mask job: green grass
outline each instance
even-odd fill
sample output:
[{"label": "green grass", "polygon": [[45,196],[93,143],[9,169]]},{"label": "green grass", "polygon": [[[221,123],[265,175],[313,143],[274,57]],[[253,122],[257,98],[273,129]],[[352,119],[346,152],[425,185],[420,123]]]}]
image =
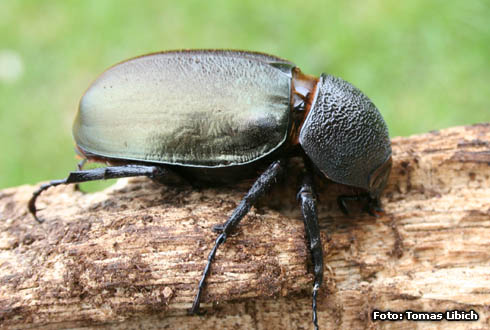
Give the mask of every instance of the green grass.
[{"label": "green grass", "polygon": [[[453,126],[490,121],[488,98],[490,94],[490,3],[486,1],[432,1],[424,0],[402,1],[254,1],[131,1],[87,0],[15,1],[0,1],[0,162],[0,188],[64,177],[75,165],[71,127],[79,99],[92,80],[108,66],[130,57],[160,50],[190,48],[228,48],[254,50],[275,54],[295,62],[304,72],[317,75],[324,72],[343,77],[364,91],[377,105],[386,119],[392,136],[405,135]],[[20,59],[23,69],[20,75],[11,72]]]}]

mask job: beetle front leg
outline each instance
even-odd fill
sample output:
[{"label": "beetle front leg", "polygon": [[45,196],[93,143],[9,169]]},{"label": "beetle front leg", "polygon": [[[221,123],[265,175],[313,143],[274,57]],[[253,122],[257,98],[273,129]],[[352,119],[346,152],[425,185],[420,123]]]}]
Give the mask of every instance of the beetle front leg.
[{"label": "beetle front leg", "polygon": [[219,246],[225,242],[227,237],[238,224],[244,216],[248,213],[250,209],[266,191],[270,188],[277,178],[282,172],[284,168],[285,162],[284,160],[279,160],[272,163],[259,178],[258,178],[229,218],[224,224],[216,227],[215,229],[221,232],[217,238],[213,247],[207,259],[207,263],[198,286],[198,291],[196,295],[192,306],[188,313],[193,314],[199,314],[199,309],[201,296],[204,288],[206,279],[209,274],[212,262]]},{"label": "beetle front leg", "polygon": [[129,177],[144,176],[157,179],[165,175],[167,170],[162,167],[158,166],[130,165],[123,166],[117,166],[97,168],[86,170],[72,171],[66,179],[54,180],[46,184],[41,185],[33,194],[28,204],[29,211],[34,217],[37,222],[41,223],[44,221],[36,216],[37,209],[35,204],[38,197],[42,192],[52,187],[64,184],[80,183],[82,182]]},{"label": "beetle front leg", "polygon": [[341,195],[337,197],[337,201],[338,205],[341,210],[345,215],[350,215],[345,201],[359,201],[357,202],[367,201],[362,211],[366,212],[372,216],[378,217],[378,213],[384,212],[381,206],[381,203],[379,197],[373,199],[368,193],[366,193],[355,195]]},{"label": "beetle front leg", "polygon": [[305,231],[310,244],[310,250],[314,266],[314,283],[312,295],[312,305],[313,315],[312,317],[315,329],[318,330],[317,305],[317,295],[323,280],[323,253],[317,213],[315,193],[314,193],[312,176],[309,170],[305,175],[300,189],[297,195],[298,200],[300,201],[305,227]]}]

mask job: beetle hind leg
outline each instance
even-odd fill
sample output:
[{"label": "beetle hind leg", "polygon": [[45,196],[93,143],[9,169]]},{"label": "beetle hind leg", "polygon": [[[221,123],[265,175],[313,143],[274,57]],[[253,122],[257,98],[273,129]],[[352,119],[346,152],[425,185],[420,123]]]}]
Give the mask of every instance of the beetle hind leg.
[{"label": "beetle hind leg", "polygon": [[208,256],[206,265],[198,286],[198,291],[196,295],[192,306],[188,313],[193,314],[201,314],[199,310],[200,302],[203,290],[213,262],[216,253],[219,246],[225,242],[227,237],[231,234],[232,230],[236,227],[244,216],[248,213],[250,209],[266,191],[270,188],[277,178],[282,172],[285,164],[285,160],[280,160],[273,162],[255,182],[240,203],[235,209],[229,218],[224,224],[215,226],[212,230],[220,232],[211,251]]},{"label": "beetle hind leg", "polygon": [[66,179],[58,180],[54,180],[46,184],[44,184],[34,192],[28,203],[28,209],[37,222],[41,223],[44,221],[37,216],[36,201],[40,194],[51,187],[54,187],[63,184],[74,184],[91,181],[128,177],[145,176],[155,180],[166,175],[167,171],[165,168],[158,166],[132,165],[126,165],[122,166],[116,166],[97,168],[86,170],[72,171]]}]

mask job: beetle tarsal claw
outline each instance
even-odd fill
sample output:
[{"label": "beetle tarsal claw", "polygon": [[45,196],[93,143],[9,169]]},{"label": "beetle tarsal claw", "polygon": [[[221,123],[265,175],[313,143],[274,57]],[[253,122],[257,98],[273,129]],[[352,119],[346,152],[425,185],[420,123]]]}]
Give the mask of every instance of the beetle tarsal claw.
[{"label": "beetle tarsal claw", "polygon": [[35,204],[35,199],[31,199],[29,203],[29,211],[33,216],[35,220],[39,223],[43,223],[45,221],[37,216],[37,212],[40,211],[44,210],[44,208],[40,209],[36,209]]},{"label": "beetle tarsal claw", "polygon": [[372,216],[378,217],[382,216],[385,212],[381,206],[381,203],[379,197],[374,198],[369,196],[365,196],[368,200],[365,209],[366,213],[367,212]]},{"label": "beetle tarsal claw", "polygon": [[33,214],[35,220],[40,224],[44,223],[45,220],[40,218],[35,214]]},{"label": "beetle tarsal claw", "polygon": [[206,315],[207,311],[199,308],[195,309],[197,310],[191,309],[188,311],[188,315],[193,315],[202,316]]},{"label": "beetle tarsal claw", "polygon": [[197,314],[197,311],[195,307],[195,302],[194,302],[191,308],[187,310],[187,315],[192,316]]},{"label": "beetle tarsal claw", "polygon": [[42,219],[37,216],[37,212],[44,210],[44,208],[40,209],[36,209],[34,204],[33,203],[33,208],[29,207],[29,211],[33,216],[35,220],[39,223],[43,223],[44,221],[44,219]]}]

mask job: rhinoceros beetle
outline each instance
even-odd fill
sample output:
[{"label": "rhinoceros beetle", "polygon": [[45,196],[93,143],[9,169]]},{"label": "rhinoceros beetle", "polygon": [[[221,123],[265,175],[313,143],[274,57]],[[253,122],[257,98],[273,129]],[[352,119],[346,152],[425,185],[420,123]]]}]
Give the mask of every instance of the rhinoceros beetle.
[{"label": "rhinoceros beetle", "polygon": [[391,168],[391,146],[386,124],[375,105],[359,90],[345,80],[323,73],[319,78],[305,74],[291,62],[274,56],[256,52],[221,50],[187,50],[156,53],[133,58],[111,67],[96,79],[82,97],[73,127],[73,133],[77,151],[84,159],[108,163],[116,166],[71,172],[66,179],[51,181],[34,192],[28,206],[37,221],[35,201],[42,191],[57,185],[122,177],[145,176],[161,182],[171,170],[194,181],[218,183],[235,181],[263,170],[243,199],[225,223],[215,228],[219,234],[210,253],[190,312],[198,314],[201,295],[217,250],[250,209],[276,180],[284,168],[286,159],[295,156],[302,156],[307,170],[297,196],[301,207],[314,266],[313,307],[313,326],[318,329],[317,308],[317,295],[323,279],[323,259],[312,174],[313,170],[321,172],[326,178],[339,183],[359,188],[365,193],[357,196],[339,196],[339,207],[346,213],[345,200],[363,198],[368,200],[368,211],[380,210],[379,197],[387,182]]}]

